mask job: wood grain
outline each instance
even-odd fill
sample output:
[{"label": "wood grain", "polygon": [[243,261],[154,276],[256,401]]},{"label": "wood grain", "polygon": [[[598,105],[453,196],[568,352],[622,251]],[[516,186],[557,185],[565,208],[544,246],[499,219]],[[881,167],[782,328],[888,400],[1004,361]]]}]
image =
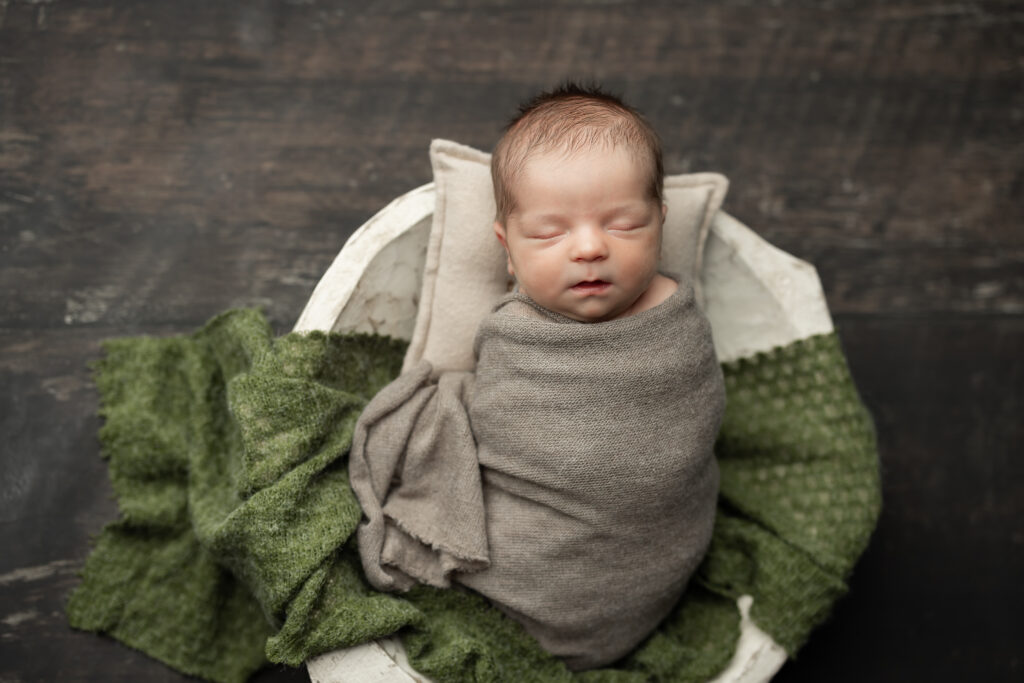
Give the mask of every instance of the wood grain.
[{"label": "wood grain", "polygon": [[[568,76],[600,79],[647,113],[663,138],[669,172],[717,170],[732,180],[724,208],[778,246],[816,265],[863,398],[877,420],[886,502],[877,535],[832,619],[777,679],[788,681],[1006,680],[1021,677],[1023,535],[1020,450],[1024,394],[1024,11],[1017,2],[751,2],[415,0],[356,3],[333,0],[156,3],[137,0],[0,0],[0,451],[0,678],[7,680],[177,680],[181,677],[133,651],[65,627],[61,608],[94,533],[117,514],[96,440],[96,396],[86,368],[105,336],[184,333],[229,306],[263,305],[279,333],[291,328],[317,280],[351,232],[395,196],[430,180],[428,141],[441,136],[489,150],[519,100]],[[275,670],[265,680],[299,680],[304,673]]]}]

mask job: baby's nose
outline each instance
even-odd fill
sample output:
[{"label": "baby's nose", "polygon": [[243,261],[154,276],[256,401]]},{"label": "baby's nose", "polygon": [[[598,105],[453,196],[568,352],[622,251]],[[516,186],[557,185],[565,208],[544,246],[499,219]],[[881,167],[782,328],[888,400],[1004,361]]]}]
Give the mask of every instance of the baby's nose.
[{"label": "baby's nose", "polygon": [[571,257],[575,260],[591,261],[605,258],[608,254],[607,246],[604,233],[599,229],[586,227],[578,229],[574,236]]}]

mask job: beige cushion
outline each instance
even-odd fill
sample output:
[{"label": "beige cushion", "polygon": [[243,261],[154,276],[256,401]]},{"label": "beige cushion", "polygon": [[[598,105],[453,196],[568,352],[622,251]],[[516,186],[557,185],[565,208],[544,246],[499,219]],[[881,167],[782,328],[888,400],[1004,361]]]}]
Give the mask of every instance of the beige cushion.
[{"label": "beige cushion", "polygon": [[[495,213],[489,154],[451,141],[436,139],[431,144],[430,153],[435,185],[435,210],[428,244],[416,324],[405,360],[406,370],[423,358],[429,360],[437,372],[448,370],[471,370],[474,366],[472,343],[478,324],[510,286],[505,255],[492,230]],[[663,234],[661,271],[682,283],[693,284],[699,305],[703,305],[699,274],[704,246],[713,217],[720,207],[728,188],[728,180],[717,172],[666,176],[664,194],[668,209]]]}]

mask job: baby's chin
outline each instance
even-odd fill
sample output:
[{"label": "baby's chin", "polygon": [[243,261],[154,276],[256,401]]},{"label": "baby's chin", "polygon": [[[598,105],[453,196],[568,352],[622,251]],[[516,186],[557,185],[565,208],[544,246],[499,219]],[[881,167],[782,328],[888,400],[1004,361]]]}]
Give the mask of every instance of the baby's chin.
[{"label": "baby's chin", "polygon": [[554,306],[544,306],[567,317],[583,323],[596,323],[605,322],[628,316],[636,302],[632,302],[627,305],[608,306],[596,305],[583,305],[574,307]]},{"label": "baby's chin", "polygon": [[557,297],[553,298],[534,294],[520,282],[518,286],[520,292],[526,295],[543,308],[581,323],[594,323],[605,322],[630,315],[642,296],[628,302],[616,301],[614,297],[604,297],[599,295],[608,289],[603,289],[600,293],[595,293],[591,299],[581,298],[573,301],[576,297],[580,297],[581,292],[575,292],[563,293],[563,298],[568,298],[569,304]]}]

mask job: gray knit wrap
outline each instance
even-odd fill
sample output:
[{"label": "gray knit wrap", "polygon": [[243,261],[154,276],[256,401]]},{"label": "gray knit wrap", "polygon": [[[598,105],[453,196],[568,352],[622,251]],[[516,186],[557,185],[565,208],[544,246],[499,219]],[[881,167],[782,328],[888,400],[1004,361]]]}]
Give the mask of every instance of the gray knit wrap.
[{"label": "gray knit wrap", "polygon": [[712,449],[724,412],[725,392],[707,321],[695,303],[691,287],[682,287],[661,305],[630,317],[594,324],[582,324],[542,308],[522,294],[507,295],[481,324],[475,342],[478,363],[475,373],[446,373],[434,378],[425,362],[399,378],[373,398],[356,426],[350,462],[351,482],[367,517],[359,528],[360,553],[368,578],[378,589],[405,589],[416,580],[443,587],[453,580],[482,594],[520,623],[547,649],[578,670],[616,661],[641,641],[673,607],[707,549],[713,527],[719,476]]}]

